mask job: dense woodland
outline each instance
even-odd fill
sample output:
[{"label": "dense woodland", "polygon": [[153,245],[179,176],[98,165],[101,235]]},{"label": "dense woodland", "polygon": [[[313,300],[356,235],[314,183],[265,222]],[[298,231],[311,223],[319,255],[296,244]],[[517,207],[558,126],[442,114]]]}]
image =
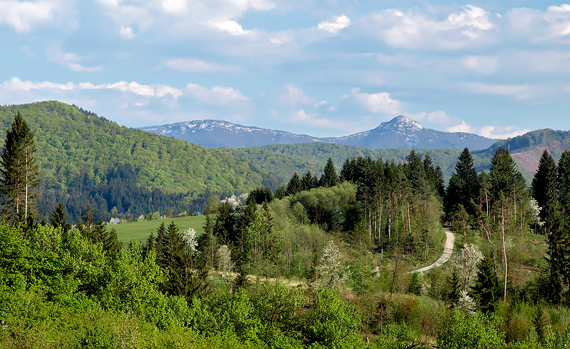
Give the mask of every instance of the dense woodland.
[{"label": "dense woodland", "polygon": [[[459,153],[447,187],[442,170],[429,153],[408,152],[404,162],[387,161],[380,157],[350,157],[337,168],[331,157],[322,169],[296,173],[275,190],[260,183],[242,206],[213,199],[207,201],[205,233],[199,236],[191,229],[182,232],[173,224],[157,223],[156,232],[143,243],[119,244],[115,233],[106,229],[94,207],[83,207],[85,198],[101,197],[101,205],[112,203],[116,210],[163,210],[171,200],[184,200],[184,194],[157,194],[141,184],[140,172],[126,164],[107,169],[96,190],[86,189],[91,176],[66,184],[82,193],[70,213],[70,195],[65,206],[55,193],[50,200],[53,209],[43,223],[34,212],[41,202],[35,195],[41,189],[44,166],[30,166],[43,145],[34,141],[32,128],[21,127],[17,116],[7,129],[0,165],[0,190],[5,219],[0,225],[0,346],[12,348],[210,347],[462,348],[559,348],[570,346],[570,240],[567,213],[570,208],[570,152],[563,152],[558,163],[545,151],[530,188],[507,150],[499,146],[493,153],[489,171],[477,170],[468,148]],[[451,261],[425,273],[408,273],[434,262],[441,255],[445,239],[442,224],[452,225],[457,239]],[[68,224],[70,214],[81,216],[75,228]],[[132,190],[142,202],[131,201]]]}]

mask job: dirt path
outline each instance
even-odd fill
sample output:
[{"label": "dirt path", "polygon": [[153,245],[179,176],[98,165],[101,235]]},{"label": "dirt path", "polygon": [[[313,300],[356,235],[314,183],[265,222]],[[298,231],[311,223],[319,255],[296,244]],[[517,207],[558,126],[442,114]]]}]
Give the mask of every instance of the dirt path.
[{"label": "dirt path", "polygon": [[452,254],[454,246],[455,238],[454,234],[450,230],[449,228],[444,228],[446,235],[446,240],[443,254],[436,262],[431,265],[409,272],[410,273],[422,272],[426,271],[435,267],[441,266],[443,264],[448,261]]}]

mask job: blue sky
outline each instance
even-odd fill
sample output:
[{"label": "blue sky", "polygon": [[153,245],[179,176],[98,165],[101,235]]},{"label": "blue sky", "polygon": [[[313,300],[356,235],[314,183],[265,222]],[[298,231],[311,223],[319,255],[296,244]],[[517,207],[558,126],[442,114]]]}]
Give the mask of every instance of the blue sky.
[{"label": "blue sky", "polygon": [[241,124],[321,136],[341,136],[373,128],[397,115],[406,115],[428,127],[440,130],[470,132],[493,138],[502,138],[541,128],[570,130],[570,4],[541,1],[510,0],[459,2],[442,1],[228,0],[50,0],[26,1],[0,0],[0,36],[2,47],[0,78],[0,104],[16,104],[53,99],[75,104],[126,126],[137,127],[200,119],[222,119]]}]

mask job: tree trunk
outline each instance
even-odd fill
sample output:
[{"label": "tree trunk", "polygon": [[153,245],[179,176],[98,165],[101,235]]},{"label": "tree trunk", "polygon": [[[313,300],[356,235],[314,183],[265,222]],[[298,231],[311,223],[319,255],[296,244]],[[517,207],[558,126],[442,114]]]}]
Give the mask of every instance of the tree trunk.
[{"label": "tree trunk", "polygon": [[502,241],[503,249],[504,269],[504,302],[506,302],[507,290],[507,270],[508,272],[507,265],[507,259],[505,241],[505,237],[504,216],[504,208],[503,206],[501,207],[502,219],[501,225],[502,231]]}]

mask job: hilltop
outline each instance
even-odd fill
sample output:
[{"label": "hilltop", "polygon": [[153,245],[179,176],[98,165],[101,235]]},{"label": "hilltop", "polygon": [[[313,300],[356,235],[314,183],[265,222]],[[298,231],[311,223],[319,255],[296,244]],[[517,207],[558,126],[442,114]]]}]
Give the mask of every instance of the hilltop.
[{"label": "hilltop", "polygon": [[[179,207],[183,202],[187,205],[208,193],[228,194],[246,192],[265,183],[270,178],[247,162],[236,158],[230,154],[208,149],[179,140],[161,136],[123,126],[75,106],[53,101],[0,107],[0,129],[7,129],[18,109],[35,134],[38,160],[42,175],[42,183],[40,189],[44,201],[40,201],[42,213],[48,213],[58,201],[76,201],[68,206],[68,211],[74,206],[81,206],[83,210],[88,202],[97,213],[110,212],[114,206],[119,212],[123,203],[114,202],[107,192],[92,189],[123,180],[119,187],[126,185],[126,178],[147,191],[141,198],[152,201],[177,200]],[[108,176],[111,170],[115,170],[116,180]],[[0,142],[4,142],[5,133],[0,131]],[[90,200],[85,201],[85,195],[91,195]],[[83,195],[73,194],[80,191]]]}]

